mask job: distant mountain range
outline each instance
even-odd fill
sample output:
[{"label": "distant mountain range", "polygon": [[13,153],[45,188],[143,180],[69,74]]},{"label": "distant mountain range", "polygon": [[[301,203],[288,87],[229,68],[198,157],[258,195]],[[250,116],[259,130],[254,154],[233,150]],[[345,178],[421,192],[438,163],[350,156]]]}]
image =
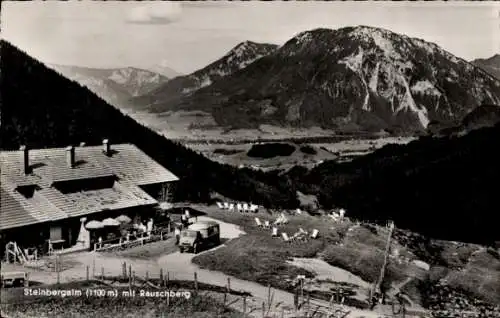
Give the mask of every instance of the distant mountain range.
[{"label": "distant mountain range", "polygon": [[477,59],[471,62],[475,65],[481,68],[495,77],[500,80],[500,54],[497,54],[487,59]]},{"label": "distant mountain range", "polygon": [[168,61],[163,61],[158,64],[143,68],[146,69],[152,72],[157,73],[166,77],[170,79],[180,76],[184,75],[168,66]]},{"label": "distant mountain range", "polygon": [[131,67],[108,69],[91,68],[85,67],[50,64],[48,66],[64,76],[85,86],[109,103],[118,107],[122,107],[130,98],[147,93],[163,83],[167,82],[170,78],[148,70]]},{"label": "distant mountain range", "polygon": [[[280,47],[246,42],[232,50],[229,54],[205,68],[187,76],[171,81],[140,97],[132,99],[131,103],[135,107],[153,112],[201,111],[210,116],[220,126],[228,128],[255,128],[263,124],[277,125],[284,127],[301,127],[318,126],[334,130],[378,131],[384,129],[391,131],[424,131],[431,121],[452,124],[459,123],[466,114],[481,104],[500,104],[500,81],[476,66],[447,52],[435,44],[398,34],[382,29],[364,26],[337,29],[317,29],[300,33]],[[250,52],[248,59],[240,52]]]},{"label": "distant mountain range", "polygon": [[130,102],[132,107],[151,110],[155,110],[158,104],[158,109],[161,110],[164,103],[189,95],[200,89],[209,85],[244,68],[256,60],[273,52],[279,46],[272,44],[257,43],[250,41],[245,41],[236,46],[220,59],[197,71],[191,74],[177,77],[170,81],[158,87],[152,91],[137,98],[132,99]]}]

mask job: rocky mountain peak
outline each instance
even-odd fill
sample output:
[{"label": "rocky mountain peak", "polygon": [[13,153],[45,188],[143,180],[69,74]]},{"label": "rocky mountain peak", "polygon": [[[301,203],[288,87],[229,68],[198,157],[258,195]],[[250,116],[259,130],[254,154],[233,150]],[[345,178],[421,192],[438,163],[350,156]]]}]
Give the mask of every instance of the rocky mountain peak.
[{"label": "rocky mountain peak", "polygon": [[[154,111],[202,110],[211,114],[219,125],[240,128],[254,128],[264,124],[295,127],[319,126],[326,129],[373,131],[387,130],[398,131],[424,131],[432,121],[443,122],[458,122],[472,109],[481,104],[500,104],[500,82],[487,73],[432,43],[383,29],[367,26],[354,26],[335,30],[320,28],[299,33],[279,48],[271,49],[263,58],[255,58],[251,42],[243,42],[218,61],[193,74],[199,84],[195,90],[184,89],[190,93],[174,100],[154,98]],[[252,59],[245,58],[245,52],[253,52]]]}]

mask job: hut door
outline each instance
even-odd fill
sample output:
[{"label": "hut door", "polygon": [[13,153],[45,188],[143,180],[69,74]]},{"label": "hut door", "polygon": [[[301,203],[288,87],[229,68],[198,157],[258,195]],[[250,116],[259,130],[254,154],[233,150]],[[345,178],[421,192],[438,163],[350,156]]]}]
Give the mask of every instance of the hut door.
[{"label": "hut door", "polygon": [[62,228],[59,226],[51,226],[50,231],[50,240],[53,241],[61,241],[62,239]]}]

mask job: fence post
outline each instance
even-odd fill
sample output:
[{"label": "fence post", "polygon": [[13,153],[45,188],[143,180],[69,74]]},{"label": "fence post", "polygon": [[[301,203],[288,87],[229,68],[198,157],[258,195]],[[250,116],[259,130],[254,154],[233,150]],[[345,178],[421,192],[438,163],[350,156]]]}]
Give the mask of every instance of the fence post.
[{"label": "fence post", "polygon": [[170,286],[169,285],[169,273],[167,270],[167,274],[166,287]]},{"label": "fence post", "polygon": [[268,285],[268,297],[267,295],[268,307],[269,309],[268,310],[272,309],[271,308],[271,287],[269,283]]},{"label": "fence post", "polygon": [[265,318],[265,303],[263,300],[262,305],[262,318]]},{"label": "fence post", "polygon": [[123,262],[122,267],[123,278],[126,279],[127,277],[127,269],[126,262]]},{"label": "fence post", "polygon": [[57,284],[60,284],[60,274],[59,259],[59,255],[56,254],[56,261],[55,266],[57,274]]},{"label": "fence post", "polygon": [[146,271],[146,276],[145,279],[147,283],[149,280],[149,271]]},{"label": "fence post", "polygon": [[163,270],[164,269],[160,268],[160,272],[159,276],[160,274],[159,282],[159,286],[163,286],[164,280],[163,274]]},{"label": "fence post", "polygon": [[310,309],[310,294],[308,290],[307,295],[307,311],[309,315]]},{"label": "fence post", "polygon": [[197,272],[194,272],[194,287],[195,291],[198,291],[198,285]]},{"label": "fence post", "polygon": [[299,306],[299,291],[297,287],[294,292],[294,305],[295,311],[297,311]]},{"label": "fence post", "polygon": [[304,281],[302,278],[300,281],[300,302],[301,304],[304,303]]},{"label": "fence post", "polygon": [[245,317],[246,313],[246,307],[247,305],[246,300],[246,296],[243,296],[243,314]]},{"label": "fence post", "polygon": [[231,288],[231,284],[229,276],[227,279],[227,291],[230,292]]},{"label": "fence post", "polygon": [[129,273],[128,279],[129,281],[129,290],[133,289],[132,288],[132,276],[130,271]]},{"label": "fence post", "polygon": [[89,281],[89,267],[87,264],[86,269],[86,280]]},{"label": "fence post", "polygon": [[223,303],[225,308],[227,301],[227,293],[224,293],[224,302]]},{"label": "fence post", "polygon": [[134,286],[135,284],[135,271],[132,271],[132,282]]}]

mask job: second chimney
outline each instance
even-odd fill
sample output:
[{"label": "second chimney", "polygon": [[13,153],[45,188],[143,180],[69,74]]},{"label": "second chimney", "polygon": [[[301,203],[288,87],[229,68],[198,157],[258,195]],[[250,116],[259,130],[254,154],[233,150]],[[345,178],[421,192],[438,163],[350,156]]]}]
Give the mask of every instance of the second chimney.
[{"label": "second chimney", "polygon": [[23,153],[23,171],[26,175],[30,173],[30,169],[29,154],[29,150],[27,146],[23,145],[20,147],[20,151],[24,152]]},{"label": "second chimney", "polygon": [[110,156],[111,152],[110,151],[110,144],[108,139],[104,139],[103,142],[103,151],[106,156]]},{"label": "second chimney", "polygon": [[68,146],[66,149],[66,158],[67,164],[69,168],[73,168],[75,165],[75,148],[72,146]]}]

